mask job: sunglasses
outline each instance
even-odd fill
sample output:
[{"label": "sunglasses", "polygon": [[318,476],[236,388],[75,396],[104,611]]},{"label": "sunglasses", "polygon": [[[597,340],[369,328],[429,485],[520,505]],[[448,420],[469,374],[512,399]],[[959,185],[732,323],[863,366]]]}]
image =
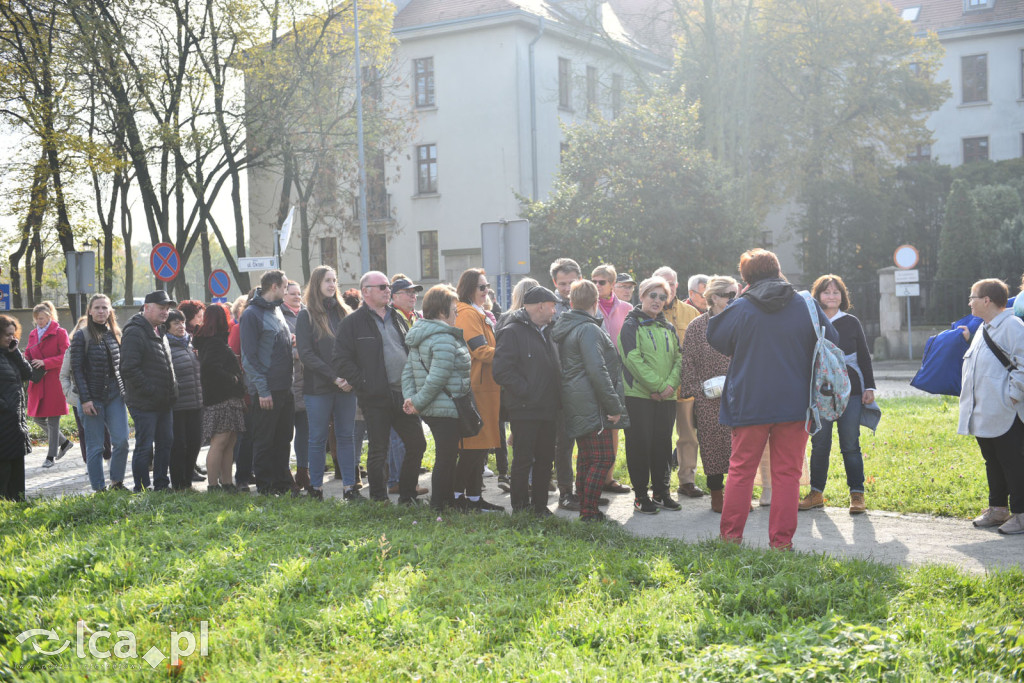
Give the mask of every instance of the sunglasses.
[{"label": "sunglasses", "polygon": [[489,286],[489,284],[482,284],[478,285],[478,290],[482,292],[484,292],[488,290]]},{"label": "sunglasses", "polygon": [[654,300],[663,301],[667,301],[669,295],[662,293],[652,292],[647,295],[650,299]]},{"label": "sunglasses", "polygon": [[367,288],[372,289],[376,288],[381,291],[385,291],[390,289],[390,284],[377,284],[375,285],[366,285]]},{"label": "sunglasses", "polygon": [[726,294],[719,294],[715,295],[718,296],[722,298],[726,298],[727,300],[731,301],[737,296],[736,292],[729,292]]},{"label": "sunglasses", "polygon": [[594,281],[593,279],[594,284],[600,287],[602,287],[606,285],[608,281],[603,279],[597,280],[599,279],[595,279]]}]

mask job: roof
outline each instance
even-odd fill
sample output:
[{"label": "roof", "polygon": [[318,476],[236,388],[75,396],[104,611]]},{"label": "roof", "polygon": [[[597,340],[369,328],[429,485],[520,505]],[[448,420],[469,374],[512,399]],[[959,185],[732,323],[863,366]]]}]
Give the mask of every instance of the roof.
[{"label": "roof", "polygon": [[[465,20],[480,19],[506,14],[530,15],[570,27],[578,29],[589,24],[592,31],[605,33],[612,39],[641,48],[641,43],[623,26],[612,7],[606,2],[595,2],[591,0],[410,0],[397,13],[394,20],[394,30],[399,31]],[[595,8],[599,9],[599,13],[590,11]]]},{"label": "roof", "polygon": [[908,19],[913,15],[912,8],[920,8],[915,19],[911,20],[916,31],[933,31],[939,33],[1007,23],[1024,22],[1024,0],[991,0],[991,6],[965,11],[965,0],[888,0],[892,5]]}]

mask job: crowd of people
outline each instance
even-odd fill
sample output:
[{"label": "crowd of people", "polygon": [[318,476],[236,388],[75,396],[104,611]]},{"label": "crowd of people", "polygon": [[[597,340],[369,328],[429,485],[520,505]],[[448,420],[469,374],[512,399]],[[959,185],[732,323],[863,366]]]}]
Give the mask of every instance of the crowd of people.
[{"label": "crowd of people", "polygon": [[[90,484],[95,491],[125,488],[129,413],[136,429],[131,464],[134,490],[188,489],[205,475],[208,489],[322,497],[329,452],[346,501],[363,500],[362,441],[368,439],[365,473],[369,500],[414,505],[426,494],[436,511],[490,512],[505,508],[482,497],[489,454],[495,454],[498,482],[512,510],[550,516],[549,495],[587,522],[604,520],[605,493],[632,493],[637,515],[680,510],[674,495],[702,498],[695,476],[699,456],[723,539],[741,541],[758,477],[769,516],[769,545],[791,549],[799,511],[822,507],[834,426],[837,430],[854,515],[865,512],[864,470],[858,435],[863,408],[874,405],[874,380],[866,338],[841,277],[824,274],[803,297],[784,277],[773,252],[753,248],[739,260],[739,277],[698,275],[687,278],[684,297],[676,271],[663,266],[638,283],[608,263],[594,268],[587,280],[574,260],[560,257],[550,267],[551,288],[527,278],[515,285],[510,310],[501,311],[484,270],[468,268],[455,285],[438,284],[425,291],[405,275],[367,271],[356,288],[341,293],[333,268],[317,266],[304,288],[277,269],[264,273],[258,288],[232,305],[173,301],[162,289],[146,295],[142,309],[120,329],[108,296],[96,293],[70,336],[60,327],[52,303],[37,305],[28,345],[22,353],[17,320],[0,315],[0,478],[6,499],[24,497],[24,455],[30,451],[24,410],[46,430],[46,468],[72,447],[59,425],[70,404],[76,416]],[[1024,375],[1013,374],[1005,415],[981,406],[976,378],[996,374],[997,366],[968,354],[964,384],[977,408],[961,410],[961,432],[976,434],[989,470],[990,508],[975,524],[1024,531],[1020,454],[1024,430],[1014,402],[1024,395]],[[808,389],[819,332],[845,353],[852,394],[841,417],[810,428]],[[1013,354],[1024,348],[1024,326],[1001,325],[1006,292],[983,280],[972,289],[971,306]],[[434,463],[429,489],[419,484],[426,444],[424,422],[433,439]],[[631,488],[613,479],[621,429]],[[811,431],[810,493],[800,500],[799,488]],[[210,444],[204,468],[196,463],[202,445]],[[20,394],[28,380],[27,406]]]}]

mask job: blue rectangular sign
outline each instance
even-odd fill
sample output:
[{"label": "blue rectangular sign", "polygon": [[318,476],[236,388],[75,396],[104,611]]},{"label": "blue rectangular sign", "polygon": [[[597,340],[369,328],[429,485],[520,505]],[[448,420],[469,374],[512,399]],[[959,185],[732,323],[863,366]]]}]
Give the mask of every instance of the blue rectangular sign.
[{"label": "blue rectangular sign", "polygon": [[10,284],[0,284],[0,310],[6,311],[11,310],[10,289]]}]

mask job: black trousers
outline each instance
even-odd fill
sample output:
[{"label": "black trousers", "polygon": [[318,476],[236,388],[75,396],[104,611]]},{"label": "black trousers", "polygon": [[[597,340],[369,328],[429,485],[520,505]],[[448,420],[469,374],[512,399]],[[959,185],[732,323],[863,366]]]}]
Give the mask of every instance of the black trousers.
[{"label": "black trousers", "polygon": [[435,450],[435,462],[431,477],[431,508],[441,512],[450,506],[454,498],[456,471],[459,453],[459,444],[460,438],[458,420],[454,418],[434,417],[423,417],[430,429],[434,440]]},{"label": "black trousers", "polygon": [[170,457],[170,474],[172,489],[192,489],[192,475],[202,443],[202,433],[201,412],[200,408],[192,410],[174,410],[173,422],[174,436]]},{"label": "black trousers", "polygon": [[395,430],[404,444],[406,451],[399,477],[399,499],[411,500],[416,498],[416,487],[418,483],[419,469],[426,446],[426,442],[419,416],[406,414],[402,408],[404,400],[401,393],[392,391],[390,402],[368,405],[360,403],[368,435],[367,470],[371,500],[388,500],[385,473],[385,469],[391,429]]},{"label": "black trousers", "polygon": [[[15,501],[25,500],[25,457],[17,457],[12,459],[0,459],[0,499]],[[17,436],[23,438],[20,432]]]},{"label": "black trousers", "polygon": [[625,429],[625,444],[627,467],[636,497],[642,499],[648,497],[648,484],[656,495],[660,496],[670,492],[667,475],[672,447],[672,436],[676,410],[676,400],[658,401],[627,396],[625,400],[631,426]]},{"label": "black trousers", "polygon": [[999,437],[989,438],[976,437],[986,465],[986,471],[989,488],[989,507],[1009,507],[1014,514],[1024,513],[1024,454],[1021,449],[1024,444],[1024,424],[1017,416],[1007,432]]},{"label": "black trousers", "polygon": [[295,487],[289,463],[292,437],[294,432],[294,396],[289,390],[272,391],[273,408],[269,410],[262,409],[259,404],[259,395],[253,395],[253,436],[252,459],[257,491],[261,493],[286,492]]},{"label": "black trousers", "polygon": [[455,492],[468,496],[479,497],[482,493],[482,477],[489,451],[485,449],[460,449],[455,478]]},{"label": "black trousers", "polygon": [[[527,419],[523,420],[511,419],[511,427],[514,440],[511,479],[511,502],[513,510],[524,510],[531,502],[534,509],[538,511],[547,508],[548,486],[555,457],[557,427],[555,419],[545,420]],[[532,468],[532,487],[529,481]]]}]

